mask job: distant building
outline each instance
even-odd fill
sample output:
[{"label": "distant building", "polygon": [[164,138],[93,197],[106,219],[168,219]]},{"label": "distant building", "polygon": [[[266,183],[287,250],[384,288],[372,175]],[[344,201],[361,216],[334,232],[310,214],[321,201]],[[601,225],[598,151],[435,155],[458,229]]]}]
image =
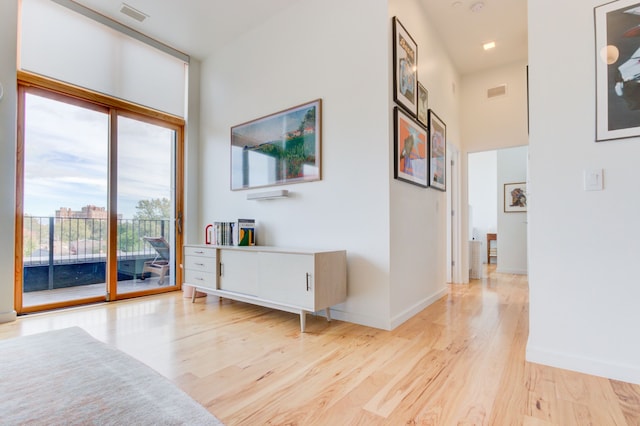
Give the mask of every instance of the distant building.
[{"label": "distant building", "polygon": [[[74,211],[70,208],[62,207],[58,210],[56,210],[55,215],[56,218],[67,218],[90,219],[108,219],[108,212],[105,207],[99,207],[92,205],[88,205],[83,207],[82,207],[80,211]],[[122,219],[122,214],[118,214],[118,219]]]}]

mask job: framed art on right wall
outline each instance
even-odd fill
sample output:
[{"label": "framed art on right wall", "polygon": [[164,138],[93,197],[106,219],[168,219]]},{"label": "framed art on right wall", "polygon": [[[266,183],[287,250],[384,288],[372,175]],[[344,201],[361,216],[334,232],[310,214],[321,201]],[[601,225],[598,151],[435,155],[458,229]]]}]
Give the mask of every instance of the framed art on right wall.
[{"label": "framed art on right wall", "polygon": [[602,141],[640,136],[640,64],[638,60],[640,50],[640,0],[618,0],[594,8],[595,33],[596,97],[596,141]]},{"label": "framed art on right wall", "polygon": [[446,191],[446,124],[429,108],[428,116],[429,126],[428,125],[429,141],[429,186],[442,191]]}]

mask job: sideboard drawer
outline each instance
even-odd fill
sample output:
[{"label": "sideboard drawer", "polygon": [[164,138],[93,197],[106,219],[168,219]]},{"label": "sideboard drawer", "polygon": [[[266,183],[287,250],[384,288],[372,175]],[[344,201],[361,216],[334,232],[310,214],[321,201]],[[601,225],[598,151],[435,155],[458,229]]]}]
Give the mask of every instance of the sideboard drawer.
[{"label": "sideboard drawer", "polygon": [[216,249],[212,247],[211,248],[207,247],[202,247],[184,246],[184,255],[187,256],[213,257],[214,259],[216,256]]},{"label": "sideboard drawer", "polygon": [[191,284],[197,286],[207,287],[209,288],[216,289],[216,277],[214,273],[197,271],[187,269],[185,272],[185,284]]},{"label": "sideboard drawer", "polygon": [[216,257],[201,257],[193,255],[186,255],[185,258],[185,269],[206,272],[215,273],[216,269]]}]

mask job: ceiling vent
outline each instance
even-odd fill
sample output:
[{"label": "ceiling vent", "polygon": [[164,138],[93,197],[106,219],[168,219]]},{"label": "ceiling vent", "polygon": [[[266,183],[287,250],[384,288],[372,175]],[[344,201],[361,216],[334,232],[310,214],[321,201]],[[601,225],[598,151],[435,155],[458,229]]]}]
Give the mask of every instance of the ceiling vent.
[{"label": "ceiling vent", "polygon": [[140,22],[142,22],[147,18],[150,16],[132,7],[125,3],[124,4],[123,2],[121,7],[120,12]]},{"label": "ceiling vent", "polygon": [[506,95],[507,93],[507,84],[503,84],[492,88],[487,89],[487,98],[490,99],[501,97]]}]

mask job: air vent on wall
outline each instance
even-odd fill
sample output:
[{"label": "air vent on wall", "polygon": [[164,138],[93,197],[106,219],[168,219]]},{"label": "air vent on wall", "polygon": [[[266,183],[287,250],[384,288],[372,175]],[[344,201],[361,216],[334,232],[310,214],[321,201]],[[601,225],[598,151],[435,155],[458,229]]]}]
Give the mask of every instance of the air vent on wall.
[{"label": "air vent on wall", "polygon": [[506,83],[501,85],[487,89],[487,98],[490,99],[498,97],[505,96],[507,92],[507,87]]},{"label": "air vent on wall", "polygon": [[123,2],[121,7],[120,12],[140,22],[144,21],[149,15],[147,15],[140,11],[132,7],[125,3],[124,4]]}]

